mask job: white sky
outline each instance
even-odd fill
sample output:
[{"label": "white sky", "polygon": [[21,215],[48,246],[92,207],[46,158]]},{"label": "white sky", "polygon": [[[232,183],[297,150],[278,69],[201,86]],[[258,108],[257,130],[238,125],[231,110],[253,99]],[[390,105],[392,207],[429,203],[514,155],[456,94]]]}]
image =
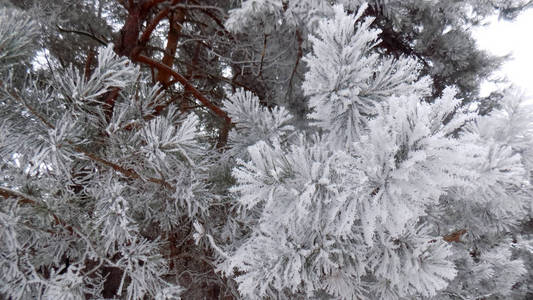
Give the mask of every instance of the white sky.
[{"label": "white sky", "polygon": [[[528,99],[533,99],[533,9],[528,9],[520,14],[513,22],[499,20],[495,17],[489,19],[490,25],[475,29],[473,33],[478,42],[478,46],[492,54],[499,55],[512,54],[512,59],[503,65],[500,72],[496,73],[498,77],[505,77],[512,83],[521,89]],[[493,90],[498,87],[492,84],[483,84],[481,92],[483,96],[487,95]],[[502,87],[507,85],[500,84]]]}]

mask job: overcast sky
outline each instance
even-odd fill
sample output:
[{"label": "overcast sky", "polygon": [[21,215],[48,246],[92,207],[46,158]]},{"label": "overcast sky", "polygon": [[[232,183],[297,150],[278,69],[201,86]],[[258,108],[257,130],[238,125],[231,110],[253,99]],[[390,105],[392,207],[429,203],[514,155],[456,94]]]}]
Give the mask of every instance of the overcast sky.
[{"label": "overcast sky", "polygon": [[[507,77],[509,81],[522,89],[529,99],[533,99],[533,9],[528,9],[512,22],[500,20],[496,17],[490,18],[491,25],[474,30],[474,36],[477,38],[479,47],[486,50],[495,55],[500,55],[511,54],[513,58],[504,65],[498,75]],[[487,95],[495,88],[494,85],[486,84],[482,88],[482,95]]]}]

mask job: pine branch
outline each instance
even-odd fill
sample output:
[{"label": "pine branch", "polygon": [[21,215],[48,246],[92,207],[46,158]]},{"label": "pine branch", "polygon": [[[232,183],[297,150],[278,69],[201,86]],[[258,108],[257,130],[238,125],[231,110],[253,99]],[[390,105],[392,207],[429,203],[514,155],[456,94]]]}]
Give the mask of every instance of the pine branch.
[{"label": "pine branch", "polygon": [[[41,201],[34,198],[30,196],[17,191],[16,191],[2,187],[0,187],[0,195],[6,199],[13,198],[18,199],[19,204],[28,204],[36,208],[46,207],[46,205],[40,203]],[[66,229],[71,233],[69,234],[75,234],[73,227],[69,225],[54,213],[47,209],[46,209],[52,218],[53,218],[56,225],[60,225]]]},{"label": "pine branch", "polygon": [[[106,160],[94,154],[89,152],[78,146],[73,147],[78,153],[82,153],[93,161],[111,168],[127,177],[134,179],[142,179],[140,175],[136,171],[131,169],[127,169],[119,165],[112,162]],[[147,181],[161,185],[170,190],[175,192],[175,188],[164,180],[156,178],[150,177],[145,178]]]},{"label": "pine branch", "polygon": [[19,203],[24,204],[30,204],[34,206],[38,206],[38,201],[30,196],[25,195],[22,193],[12,190],[6,188],[0,187],[0,195],[6,199],[11,198],[17,198],[19,199]]},{"label": "pine branch", "polygon": [[[38,118],[41,122],[51,129],[55,129],[55,126],[52,124],[37,112],[34,108],[29,105],[16,93],[12,90],[7,89],[9,88],[4,87],[4,90],[8,92],[8,94],[18,101],[22,104],[29,110],[31,114]],[[0,85],[4,85],[2,81],[0,81]]]},{"label": "pine branch", "polygon": [[[131,169],[127,169],[114,163],[104,159],[93,153],[87,151],[81,147],[72,142],[73,141],[66,140],[67,143],[72,146],[75,151],[84,155],[93,161],[111,168],[127,177],[134,179],[142,179],[142,177],[135,171]],[[9,91],[9,94],[24,105],[33,115],[43,122],[47,127],[51,129],[55,129],[55,126],[47,120],[34,109],[29,105],[17,94],[13,91]],[[146,180],[153,183],[159,184],[172,191],[175,191],[175,187],[174,187],[167,182],[165,180],[151,177],[147,177]]]},{"label": "pine branch", "polygon": [[144,63],[153,67],[161,71],[165,71],[169,73],[179,82],[186,88],[184,89],[189,89],[196,99],[198,99],[201,103],[212,111],[221,118],[227,123],[231,124],[231,118],[221,109],[210,101],[200,92],[184,77],[166,65],[156,61],[150,58],[140,54],[139,54],[133,59],[139,62]]}]

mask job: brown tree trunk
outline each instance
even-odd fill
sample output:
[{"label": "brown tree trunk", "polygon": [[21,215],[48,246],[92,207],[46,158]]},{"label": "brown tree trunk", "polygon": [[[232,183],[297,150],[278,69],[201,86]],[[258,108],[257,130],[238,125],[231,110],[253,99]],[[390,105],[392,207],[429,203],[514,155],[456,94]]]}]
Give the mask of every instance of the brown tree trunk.
[{"label": "brown tree trunk", "polygon": [[118,55],[132,57],[133,51],[138,44],[138,40],[141,28],[141,26],[144,21],[147,12],[143,10],[141,5],[134,5],[128,8],[128,16],[123,27],[120,32],[119,40],[116,42],[115,51]]},{"label": "brown tree trunk", "polygon": [[[167,39],[167,43],[164,56],[162,60],[162,63],[172,68],[177,48],[178,41],[185,15],[182,9],[177,9],[170,14],[169,19],[170,24]],[[162,85],[166,87],[170,80],[171,74],[163,70],[158,70],[157,79]]]}]

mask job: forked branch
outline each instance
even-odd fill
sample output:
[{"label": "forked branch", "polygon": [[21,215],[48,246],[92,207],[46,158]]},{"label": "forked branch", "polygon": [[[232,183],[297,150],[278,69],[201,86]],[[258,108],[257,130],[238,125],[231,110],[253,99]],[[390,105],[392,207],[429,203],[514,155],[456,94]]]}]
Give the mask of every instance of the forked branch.
[{"label": "forked branch", "polygon": [[206,107],[214,113],[221,118],[227,123],[231,124],[231,119],[226,112],[221,109],[210,101],[199,91],[183,76],[171,68],[164,64],[156,61],[150,58],[140,54],[133,58],[135,61],[143,63],[155,68],[160,71],[168,72],[170,74],[179,82],[183,85],[185,89],[189,90],[192,95],[197,99]]}]

